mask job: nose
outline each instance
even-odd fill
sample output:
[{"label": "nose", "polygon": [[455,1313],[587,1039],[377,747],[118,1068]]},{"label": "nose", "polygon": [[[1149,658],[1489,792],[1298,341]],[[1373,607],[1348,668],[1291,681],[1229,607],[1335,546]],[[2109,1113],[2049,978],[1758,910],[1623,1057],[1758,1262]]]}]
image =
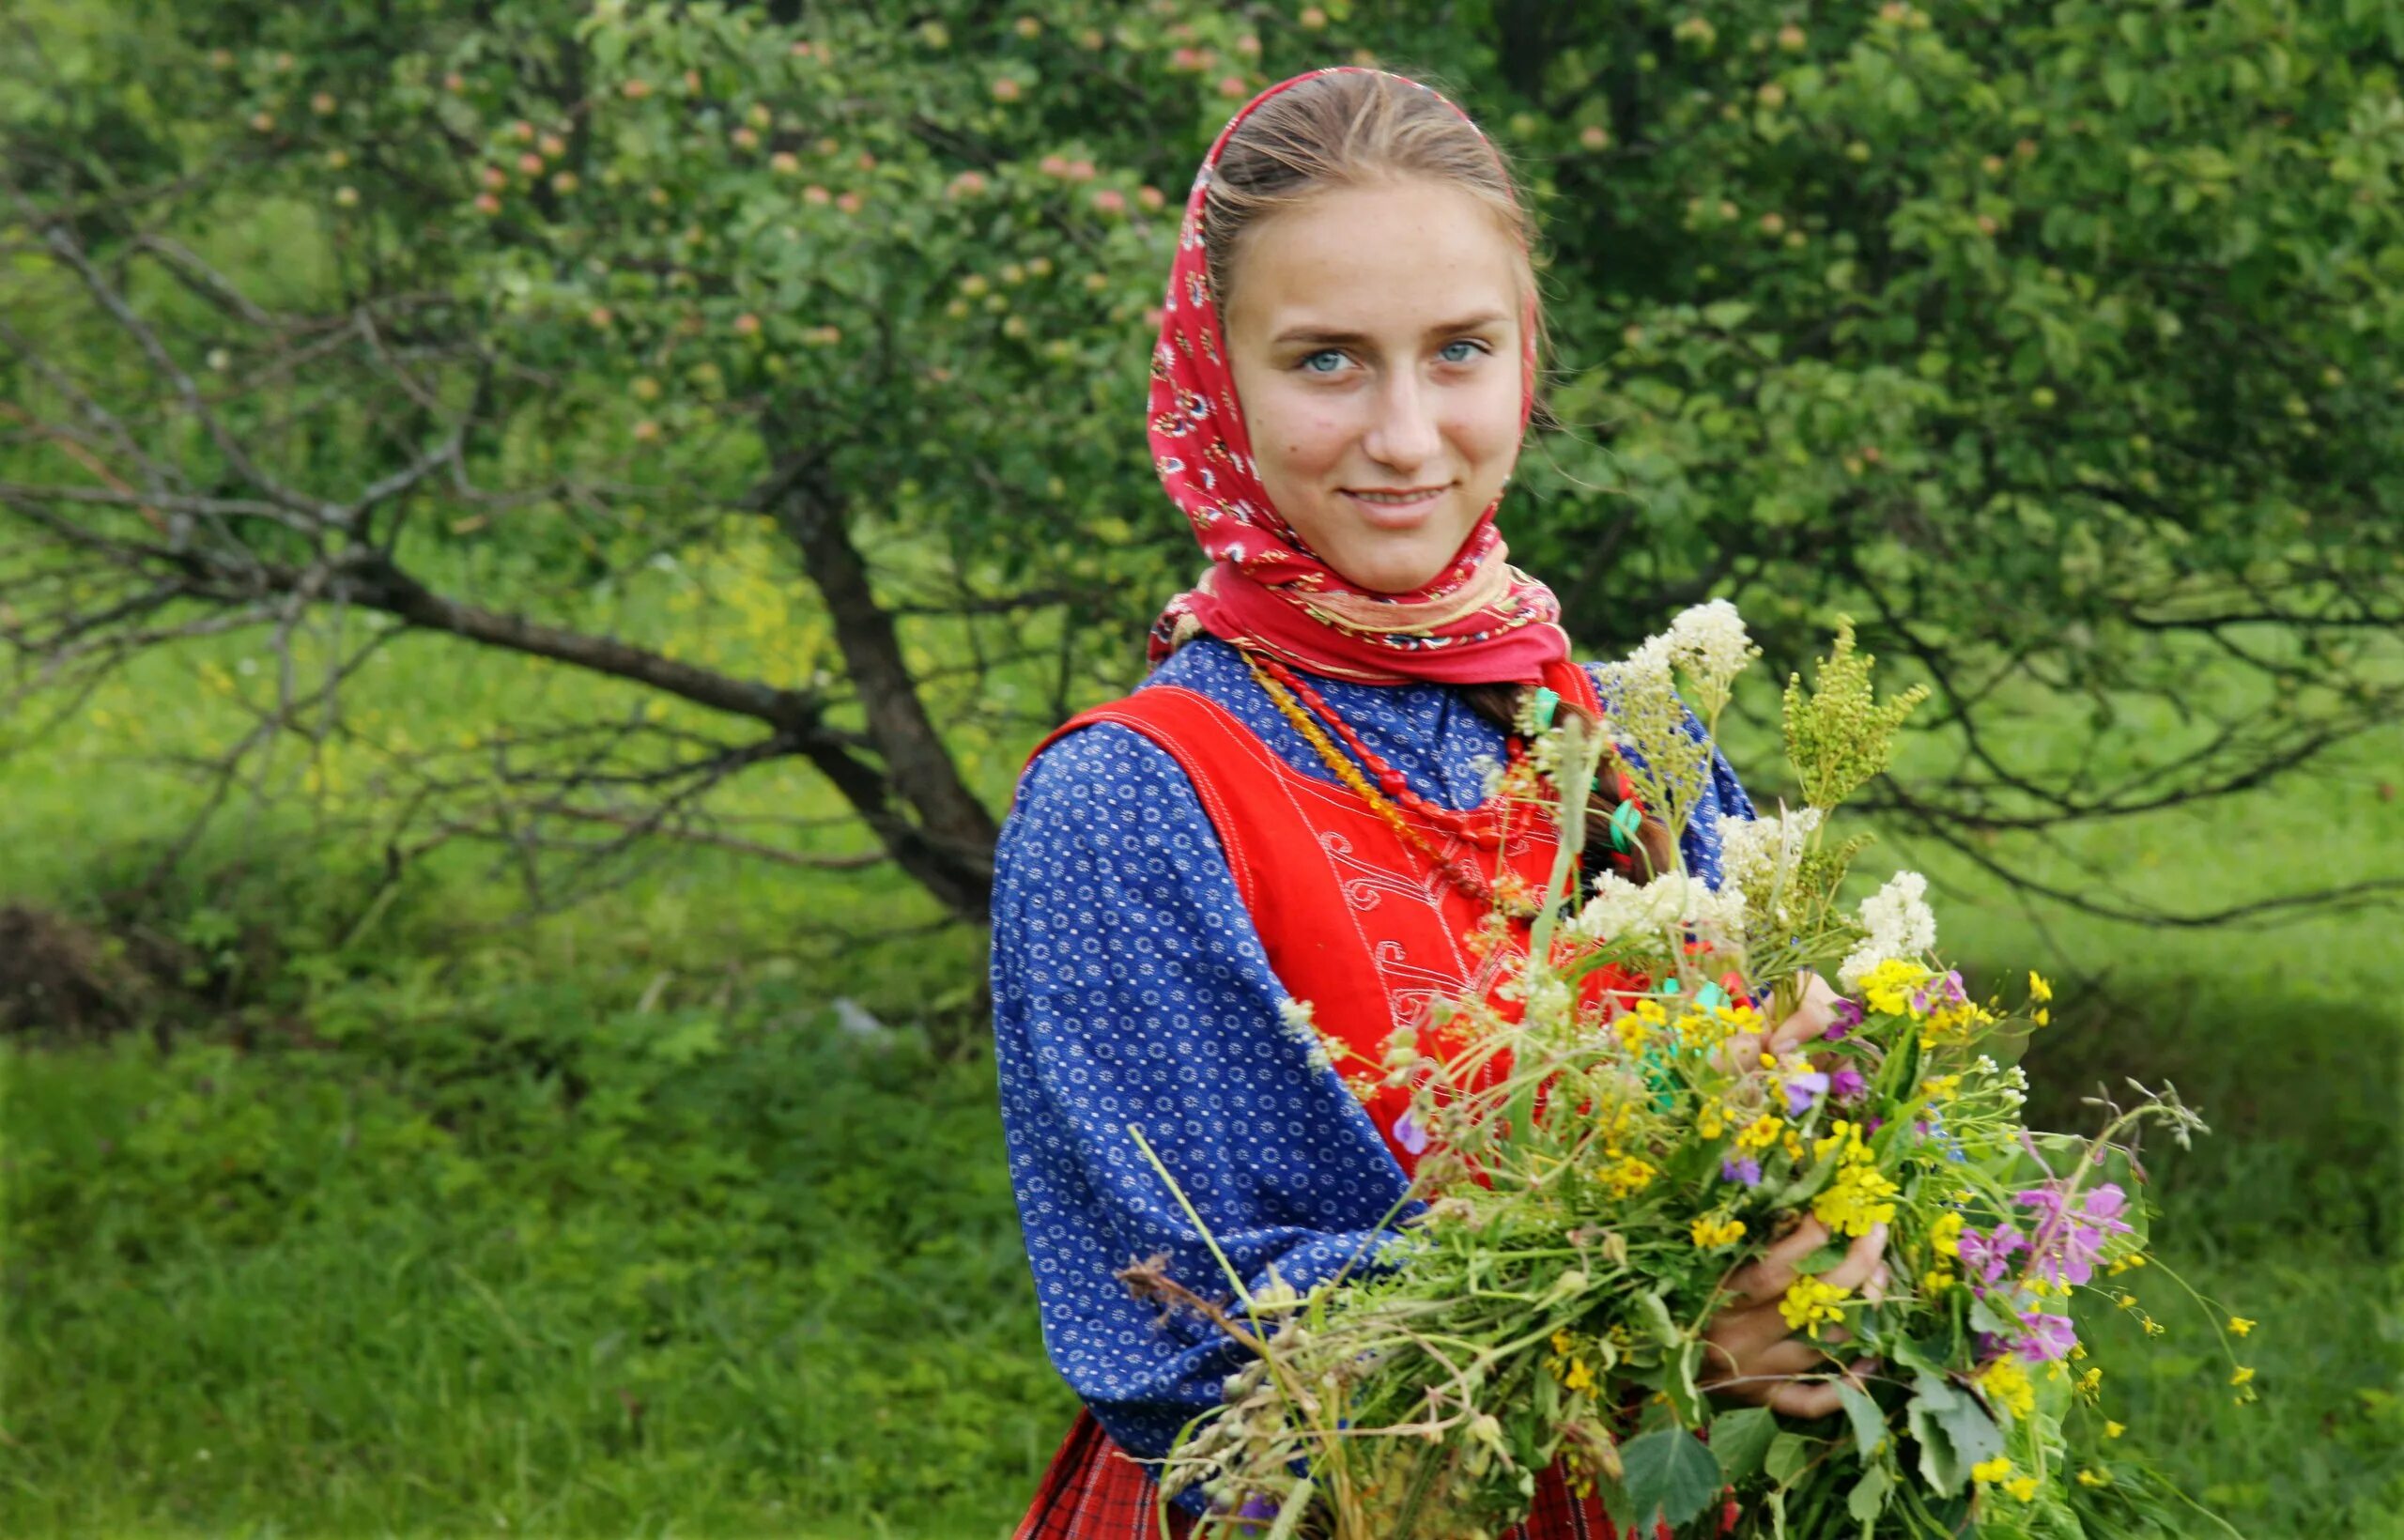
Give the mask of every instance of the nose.
[{"label": "nose", "polygon": [[1378,396],[1373,419],[1362,447],[1379,465],[1405,476],[1433,462],[1441,448],[1441,437],[1425,383],[1409,369],[1391,372]]}]

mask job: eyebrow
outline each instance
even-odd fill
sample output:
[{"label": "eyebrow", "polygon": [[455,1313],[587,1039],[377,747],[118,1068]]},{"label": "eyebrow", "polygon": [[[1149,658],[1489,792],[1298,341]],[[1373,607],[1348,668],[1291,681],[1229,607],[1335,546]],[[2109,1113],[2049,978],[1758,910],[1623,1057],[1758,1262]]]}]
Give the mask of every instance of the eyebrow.
[{"label": "eyebrow", "polygon": [[[1301,326],[1287,329],[1273,339],[1272,346],[1283,346],[1295,343],[1312,343],[1323,345],[1358,345],[1371,340],[1366,333],[1334,328]],[[1426,335],[1433,336],[1489,328],[1508,319],[1501,311],[1488,311],[1429,327]]]}]

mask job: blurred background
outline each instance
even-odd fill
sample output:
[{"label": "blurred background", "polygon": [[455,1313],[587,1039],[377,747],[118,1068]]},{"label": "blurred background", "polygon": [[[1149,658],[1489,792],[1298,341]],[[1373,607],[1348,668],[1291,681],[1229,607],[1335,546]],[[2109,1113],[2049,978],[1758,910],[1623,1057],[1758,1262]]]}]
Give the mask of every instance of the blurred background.
[{"label": "blurred background", "polygon": [[[2135,1277],[2169,1341],[2140,1356],[2099,1321],[2106,1405],[2194,1493],[2252,1536],[2404,1533],[2397,1181],[2404,749],[2404,10],[2383,0],[2227,4],[1388,3],[639,4],[629,0],[14,0],[0,32],[0,1518],[8,1535],[502,1534],[1004,1536],[1075,1407],[1044,1359],[999,1141],[981,974],[993,837],[1019,764],[1050,725],[1139,678],[1142,627],[1198,561],[1147,464],[1140,403],[1177,212],[1210,133],[1259,85],[1327,62],[1382,62],[1446,86],[1513,156],[1545,225],[1550,408],[1503,513],[1515,560],[1554,585],[1584,655],[1616,654],[1702,597],[1734,598],[1766,650],[1724,733],[1758,800],[1780,794],[1776,691],[1850,613],[1892,685],[1932,685],[1904,753],[1853,822],[1882,838],[1856,879],[1922,869],[1974,987],[2042,968],[2060,995],[2028,1058],[2043,1123],[2091,1128],[2097,1088],[2172,1080],[2214,1127],[2194,1149],[2148,1149],[2163,1266]],[[2236,1406],[2214,1328],[2173,1272],[2250,1317],[2259,1403]]]}]

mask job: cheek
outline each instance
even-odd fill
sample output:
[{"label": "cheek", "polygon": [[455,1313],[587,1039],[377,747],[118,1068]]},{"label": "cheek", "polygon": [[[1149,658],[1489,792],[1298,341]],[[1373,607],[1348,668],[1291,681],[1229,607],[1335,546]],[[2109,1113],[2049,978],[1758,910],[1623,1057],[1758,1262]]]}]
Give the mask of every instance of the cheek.
[{"label": "cheek", "polygon": [[1257,437],[1255,446],[1265,473],[1304,477],[1324,472],[1340,461],[1347,446],[1356,435],[1353,426],[1339,413],[1328,410],[1325,401],[1303,398],[1279,402],[1273,427]]},{"label": "cheek", "polygon": [[1481,462],[1515,457],[1520,435],[1520,398],[1516,379],[1472,392],[1460,400],[1453,419],[1455,440],[1466,457]]}]

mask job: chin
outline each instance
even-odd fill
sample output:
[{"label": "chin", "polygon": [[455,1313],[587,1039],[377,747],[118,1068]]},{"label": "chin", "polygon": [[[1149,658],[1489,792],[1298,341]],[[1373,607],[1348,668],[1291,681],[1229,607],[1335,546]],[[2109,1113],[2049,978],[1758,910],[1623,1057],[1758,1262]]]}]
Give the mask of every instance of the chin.
[{"label": "chin", "polygon": [[1439,555],[1394,552],[1369,554],[1331,562],[1341,575],[1362,590],[1383,594],[1408,593],[1432,582],[1449,562],[1454,551],[1449,549]]}]

